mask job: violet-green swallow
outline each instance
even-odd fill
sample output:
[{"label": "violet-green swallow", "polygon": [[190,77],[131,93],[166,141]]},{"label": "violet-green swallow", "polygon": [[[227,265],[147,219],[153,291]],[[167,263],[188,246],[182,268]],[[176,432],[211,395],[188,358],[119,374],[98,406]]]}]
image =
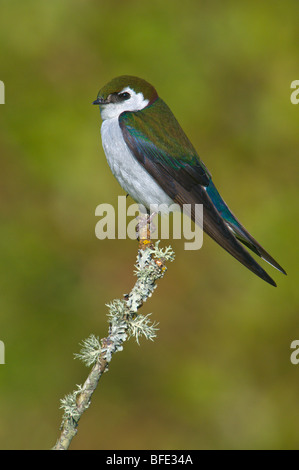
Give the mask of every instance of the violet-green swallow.
[{"label": "violet-green swallow", "polygon": [[191,217],[196,223],[195,204],[203,204],[203,228],[206,233],[247,268],[271,285],[276,286],[275,282],[244,248],[242,243],[278,270],[285,274],[284,270],[262,247],[239,222],[222,199],[213,182],[211,175],[169,108],[158,95],[154,87],[144,80],[133,76],[120,76],[112,80],[102,88],[93,104],[99,105],[102,120],[101,133],[103,146],[109,166],[123,189],[138,203],[149,209],[151,205],[171,204],[176,203],[181,207],[185,204],[191,204]]}]

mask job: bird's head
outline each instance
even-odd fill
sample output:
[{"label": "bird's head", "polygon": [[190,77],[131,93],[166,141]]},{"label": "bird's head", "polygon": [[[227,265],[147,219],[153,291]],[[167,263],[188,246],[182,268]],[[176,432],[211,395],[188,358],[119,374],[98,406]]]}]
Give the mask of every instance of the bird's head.
[{"label": "bird's head", "polygon": [[158,97],[158,95],[154,87],[144,80],[134,76],[128,76],[124,75],[113,79],[100,90],[96,100],[92,103],[95,105],[99,105],[100,107],[101,116],[103,120],[117,118],[123,111],[138,111],[153,103]]}]

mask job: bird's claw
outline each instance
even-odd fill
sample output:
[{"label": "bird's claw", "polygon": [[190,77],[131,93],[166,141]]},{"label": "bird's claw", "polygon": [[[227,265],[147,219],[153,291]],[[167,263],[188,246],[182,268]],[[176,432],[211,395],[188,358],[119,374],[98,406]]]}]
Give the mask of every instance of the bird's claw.
[{"label": "bird's claw", "polygon": [[153,216],[154,218],[155,213],[154,212],[150,214],[142,214],[136,218],[138,222],[136,226],[136,234],[140,244],[143,248],[144,247],[151,243],[151,235],[156,229],[156,228],[152,222]]}]

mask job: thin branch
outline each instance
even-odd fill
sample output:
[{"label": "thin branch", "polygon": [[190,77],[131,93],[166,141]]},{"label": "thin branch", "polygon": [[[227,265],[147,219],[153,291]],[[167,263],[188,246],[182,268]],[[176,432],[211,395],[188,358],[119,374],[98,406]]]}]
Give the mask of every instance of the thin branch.
[{"label": "thin branch", "polygon": [[130,293],[122,299],[117,299],[108,304],[109,331],[107,337],[100,339],[92,335],[81,343],[81,353],[74,355],[88,366],[94,365],[83,385],[77,385],[77,389],[61,400],[61,407],[64,411],[61,427],[61,434],[52,450],[67,450],[72,440],[77,433],[78,423],[83,413],[90,405],[92,396],[103,373],[107,371],[113,354],[123,349],[123,343],[133,335],[138,343],[141,336],[153,340],[156,336],[157,324],[150,322],[150,314],[145,316],[138,314],[138,310],[151,295],[156,287],[156,281],[163,277],[166,271],[165,261],[174,261],[174,253],[170,247],[163,249],[159,247],[159,240],[153,245],[146,235],[140,238],[135,271],[137,280]]}]

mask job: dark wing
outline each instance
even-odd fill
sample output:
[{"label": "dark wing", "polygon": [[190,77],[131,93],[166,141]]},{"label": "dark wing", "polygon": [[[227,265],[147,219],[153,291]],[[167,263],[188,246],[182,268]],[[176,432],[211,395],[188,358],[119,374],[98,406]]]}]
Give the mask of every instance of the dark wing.
[{"label": "dark wing", "polygon": [[[196,151],[178,123],[171,111],[159,97],[154,103],[143,110],[135,112],[125,112],[120,115],[119,122],[126,142],[137,159],[141,163],[145,166],[155,164],[156,170],[167,174],[174,179],[179,182],[187,189],[191,188],[195,184],[208,185],[211,176],[206,168],[199,158]],[[149,132],[150,128],[153,132],[152,136]]]},{"label": "dark wing", "polygon": [[249,269],[261,278],[272,285],[277,286],[273,280],[248,253],[237,240],[226,224],[207,193],[206,189],[209,185],[211,176],[204,164],[199,158],[194,148],[167,105],[160,98],[143,110],[135,112],[124,112],[119,117],[119,123],[126,143],[135,157],[168,195],[172,199],[182,207],[185,204],[191,204],[191,216],[193,220],[201,225],[201,221],[195,220],[195,204],[203,204],[203,228],[205,232],[234,257]]}]

